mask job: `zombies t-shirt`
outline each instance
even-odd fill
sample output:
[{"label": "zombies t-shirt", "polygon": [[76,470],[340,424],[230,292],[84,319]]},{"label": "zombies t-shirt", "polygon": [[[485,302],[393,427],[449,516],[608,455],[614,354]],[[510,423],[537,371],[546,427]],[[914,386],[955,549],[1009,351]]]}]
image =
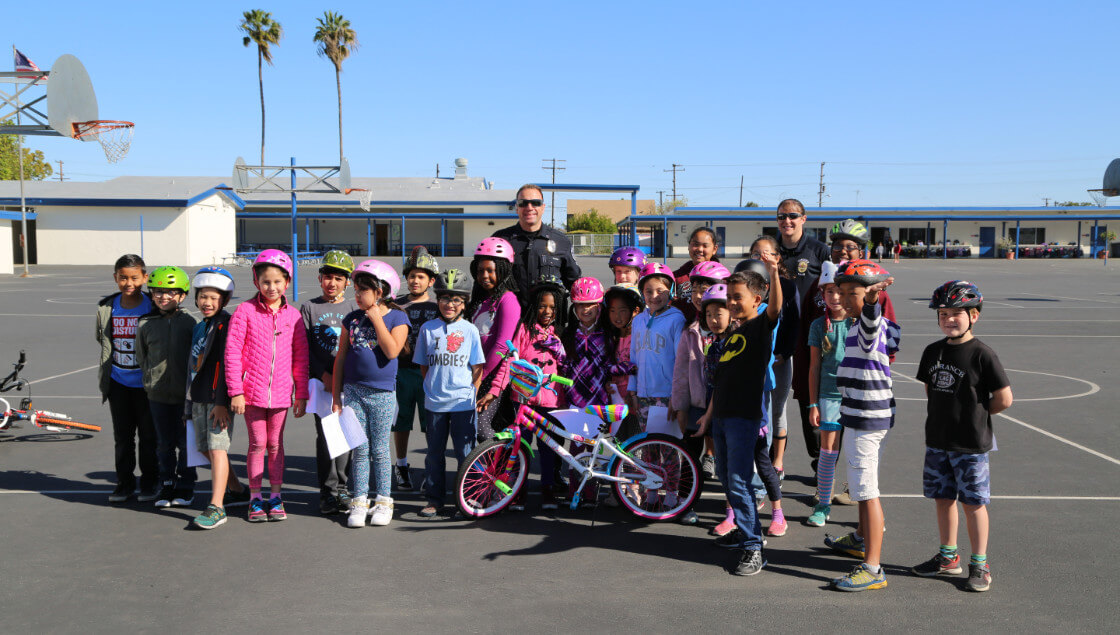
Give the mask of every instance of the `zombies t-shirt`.
[{"label": "zombies t-shirt", "polygon": [[925,426],[927,446],[942,450],[969,453],[983,453],[992,450],[992,427],[989,406],[991,393],[1009,385],[1005,371],[995,352],[977,338],[962,344],[952,345],[943,339],[928,346],[923,353],[916,378],[928,386],[927,417]]},{"label": "zombies t-shirt", "polygon": [[485,360],[478,331],[470,321],[461,318],[450,323],[438,318],[427,322],[421,327],[417,339],[413,360],[418,366],[427,366],[427,373],[424,380],[425,406],[430,412],[456,412],[474,409],[476,399],[471,366],[484,364]]}]

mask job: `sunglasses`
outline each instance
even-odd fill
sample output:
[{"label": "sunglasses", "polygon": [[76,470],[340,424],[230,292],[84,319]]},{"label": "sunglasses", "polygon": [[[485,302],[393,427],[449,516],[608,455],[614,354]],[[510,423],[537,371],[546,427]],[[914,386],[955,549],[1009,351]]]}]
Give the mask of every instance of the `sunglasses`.
[{"label": "sunglasses", "polygon": [[457,306],[465,304],[465,300],[461,297],[455,296],[440,296],[437,302],[447,304],[451,306]]},{"label": "sunglasses", "polygon": [[792,212],[794,213],[781,213],[777,214],[776,218],[780,221],[789,220],[796,220],[803,217],[804,215],[800,213]]},{"label": "sunglasses", "polygon": [[517,206],[522,208],[530,206],[537,207],[541,207],[544,203],[544,199],[517,199]]}]

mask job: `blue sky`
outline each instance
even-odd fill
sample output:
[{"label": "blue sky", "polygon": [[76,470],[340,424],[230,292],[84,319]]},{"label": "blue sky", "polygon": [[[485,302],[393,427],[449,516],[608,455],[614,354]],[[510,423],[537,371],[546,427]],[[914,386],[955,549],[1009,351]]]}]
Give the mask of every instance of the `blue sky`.
[{"label": "blue sky", "polygon": [[46,69],[63,52],[78,55],[93,78],[103,119],[131,119],[138,125],[131,153],[121,164],[107,165],[97,145],[56,138],[29,138],[31,146],[64,163],[67,177],[96,181],[120,175],[228,175],[238,154],[254,164],[259,157],[260,118],[255,48],[243,48],[237,27],[243,9],[269,9],[286,29],[271,67],[265,66],[268,163],[329,164],[337,161],[337,117],[333,67],[313,51],[314,21],[326,8],[343,12],[357,31],[362,46],[343,67],[344,143],[355,176],[425,176],[450,173],[455,156],[470,159],[470,172],[505,188],[547,177],[541,158],[566,159],[560,182],[639,184],[643,199],[671,190],[671,163],[686,167],[677,177],[678,192],[695,205],[738,204],[740,176],[745,182],[744,198],[769,206],[790,195],[816,206],[819,163],[825,161],[826,205],[1041,205],[1043,199],[1088,200],[1085,188],[1098,187],[1107,162],[1120,154],[1115,130],[1116,56],[1107,25],[1120,20],[1120,2],[798,2],[595,2],[251,3],[201,2],[186,3],[105,3],[92,12],[87,2],[21,3],[6,8],[0,35]]}]

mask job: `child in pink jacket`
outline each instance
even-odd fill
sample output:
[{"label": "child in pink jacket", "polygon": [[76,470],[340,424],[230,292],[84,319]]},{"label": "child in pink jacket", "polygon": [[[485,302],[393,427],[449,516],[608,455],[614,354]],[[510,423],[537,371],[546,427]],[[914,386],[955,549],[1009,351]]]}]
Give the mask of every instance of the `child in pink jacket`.
[{"label": "child in pink jacket", "polygon": [[[251,496],[248,520],[253,522],[286,520],[286,515],[281,497],[284,461],[283,432],[288,408],[294,404],[296,418],[303,417],[308,397],[308,347],[305,328],[299,311],[287,303],[284,294],[294,273],[291,259],[280,250],[264,250],[257,258],[253,266],[254,282],[260,292],[250,300],[239,305],[230,320],[225,356],[227,384],[233,413],[244,415],[249,437],[247,464]],[[266,506],[261,494],[266,447],[269,459],[268,466],[271,494]]]}]

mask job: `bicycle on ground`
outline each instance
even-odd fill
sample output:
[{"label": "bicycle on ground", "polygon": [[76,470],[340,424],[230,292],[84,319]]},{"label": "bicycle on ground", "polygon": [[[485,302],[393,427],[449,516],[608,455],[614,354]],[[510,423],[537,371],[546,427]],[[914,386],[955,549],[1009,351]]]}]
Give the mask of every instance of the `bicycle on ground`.
[{"label": "bicycle on ground", "polygon": [[13,408],[8,400],[0,396],[0,405],[3,409],[0,419],[0,431],[18,427],[17,422],[28,421],[37,427],[53,432],[82,431],[100,432],[101,426],[74,421],[68,414],[34,409],[30,391],[30,382],[19,376],[26,362],[26,351],[20,351],[19,358],[12,372],[0,381],[0,394],[14,390],[22,392],[26,389],[28,396],[22,398],[18,408]]}]

